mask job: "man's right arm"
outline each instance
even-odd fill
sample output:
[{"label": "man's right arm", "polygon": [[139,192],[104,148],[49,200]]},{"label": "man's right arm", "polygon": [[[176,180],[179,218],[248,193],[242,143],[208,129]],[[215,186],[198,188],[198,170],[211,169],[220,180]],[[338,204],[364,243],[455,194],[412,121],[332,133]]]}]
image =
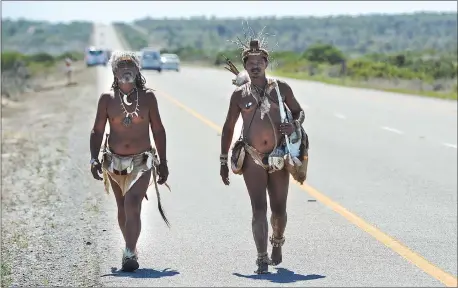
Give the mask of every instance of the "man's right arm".
[{"label": "man's right arm", "polygon": [[231,144],[235,125],[239,117],[241,110],[238,104],[241,94],[241,90],[237,89],[232,94],[228,111],[225,123],[222,130],[221,145],[221,155],[227,155]]},{"label": "man's right arm", "polygon": [[103,138],[103,133],[104,133],[107,120],[108,117],[107,112],[107,104],[110,97],[110,93],[103,93],[99,98],[97,110],[93,128],[91,132],[90,139],[90,145],[91,159],[98,159],[98,157]]}]

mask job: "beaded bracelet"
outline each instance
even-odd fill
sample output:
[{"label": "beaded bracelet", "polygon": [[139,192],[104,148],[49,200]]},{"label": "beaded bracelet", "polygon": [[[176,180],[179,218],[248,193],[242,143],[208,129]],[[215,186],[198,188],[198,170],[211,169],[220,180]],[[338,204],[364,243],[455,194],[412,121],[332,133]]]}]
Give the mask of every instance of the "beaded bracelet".
[{"label": "beaded bracelet", "polygon": [[228,161],[228,155],[226,154],[220,154],[220,164],[223,165],[227,165]]}]

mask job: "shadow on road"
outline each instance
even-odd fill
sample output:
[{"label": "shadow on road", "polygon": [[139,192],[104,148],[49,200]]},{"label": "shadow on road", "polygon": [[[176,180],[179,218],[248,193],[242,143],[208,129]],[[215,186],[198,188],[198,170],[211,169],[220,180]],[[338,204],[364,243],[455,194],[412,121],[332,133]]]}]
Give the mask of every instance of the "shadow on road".
[{"label": "shadow on road", "polygon": [[250,275],[243,275],[239,273],[234,273],[232,274],[238,277],[256,280],[265,280],[269,281],[273,283],[292,283],[302,281],[314,280],[318,279],[325,278],[325,276],[313,274],[307,275],[296,274],[296,273],[290,270],[283,268],[275,268],[277,271],[277,273],[260,274],[260,275],[256,274]]},{"label": "shadow on road", "polygon": [[174,276],[180,274],[179,272],[174,270],[170,270],[170,268],[167,268],[161,271],[148,268],[143,268],[139,269],[134,272],[124,272],[115,267],[111,267],[111,274],[105,274],[100,277],[106,277],[110,276],[117,277],[141,278],[156,278],[169,277]]}]

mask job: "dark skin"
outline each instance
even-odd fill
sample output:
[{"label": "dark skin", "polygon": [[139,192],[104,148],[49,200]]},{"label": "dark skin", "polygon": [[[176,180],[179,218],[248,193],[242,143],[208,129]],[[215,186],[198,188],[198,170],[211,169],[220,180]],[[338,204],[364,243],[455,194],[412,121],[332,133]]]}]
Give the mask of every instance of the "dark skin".
[{"label": "dark skin", "polygon": [[[161,120],[156,97],[152,91],[146,88],[138,88],[138,96],[140,105],[138,115],[132,119],[132,123],[129,127],[125,127],[122,122],[125,116],[121,107],[120,92],[115,89],[100,96],[94,124],[90,138],[91,157],[97,160],[103,138],[106,122],[109,121],[110,127],[110,136],[108,140],[108,145],[113,152],[119,155],[131,155],[141,153],[150,149],[151,143],[148,129],[151,128],[161,164],[158,168],[159,179],[158,184],[164,184],[169,176],[166,158],[166,133]],[[116,182],[110,179],[112,189],[115,195],[118,209],[118,223],[126,243],[126,248],[136,252],[136,246],[141,230],[140,214],[142,201],[146,194],[151,177],[151,173],[144,173],[140,178],[124,196]],[[90,168],[93,176],[96,180],[103,180],[100,175],[102,171],[100,162]],[[129,95],[128,101],[133,104],[125,108],[130,112],[134,109],[136,102],[136,92]],[[119,89],[126,94],[134,89],[134,84],[119,84]]]},{"label": "dark skin", "polygon": [[[252,209],[252,230],[258,253],[267,252],[268,236],[267,205],[266,188],[270,199],[270,206],[272,214],[271,223],[274,238],[281,238],[284,234],[287,221],[286,205],[289,185],[289,174],[285,169],[273,173],[269,173],[254,162],[248,153],[243,164],[243,175],[250,198]],[[228,154],[232,140],[235,125],[241,113],[244,127],[248,127],[254,113],[255,113],[251,127],[246,133],[247,143],[262,153],[270,153],[275,147],[275,134],[276,132],[279,145],[283,135],[291,135],[295,129],[293,124],[289,123],[282,124],[275,90],[271,91],[269,96],[271,107],[269,112],[275,127],[272,127],[267,115],[261,121],[260,110],[255,104],[250,107],[249,103],[257,103],[252,95],[243,97],[240,89],[236,89],[232,95],[225,123],[223,127],[221,142],[221,154]],[[244,66],[250,77],[251,83],[259,87],[264,88],[267,82],[265,71],[269,62],[261,56],[248,56]],[[282,81],[278,81],[279,89],[286,104],[293,114],[293,118],[297,119],[302,109],[288,84]],[[281,247],[272,249],[271,260],[277,264],[282,263],[282,254]],[[220,175],[224,184],[230,185],[228,165],[221,165]]]}]

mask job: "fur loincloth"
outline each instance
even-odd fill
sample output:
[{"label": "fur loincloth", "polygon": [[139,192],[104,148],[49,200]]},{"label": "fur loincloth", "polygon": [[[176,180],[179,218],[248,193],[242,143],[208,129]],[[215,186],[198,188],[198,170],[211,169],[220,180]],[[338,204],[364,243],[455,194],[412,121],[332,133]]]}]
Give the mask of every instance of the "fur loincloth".
[{"label": "fur loincloth", "polygon": [[110,183],[108,177],[117,183],[121,190],[123,197],[144,173],[149,173],[153,172],[153,155],[154,151],[152,149],[135,155],[125,156],[121,156],[114,153],[109,149],[107,149],[103,156],[102,168],[103,172],[104,184],[106,192],[109,193]]},{"label": "fur loincloth", "polygon": [[284,147],[283,149],[281,145],[269,153],[262,153],[250,145],[245,142],[245,148],[246,152],[250,155],[254,162],[255,163],[265,169],[268,173],[272,173],[276,171],[282,170],[284,167],[284,162],[283,158],[285,154]]}]

